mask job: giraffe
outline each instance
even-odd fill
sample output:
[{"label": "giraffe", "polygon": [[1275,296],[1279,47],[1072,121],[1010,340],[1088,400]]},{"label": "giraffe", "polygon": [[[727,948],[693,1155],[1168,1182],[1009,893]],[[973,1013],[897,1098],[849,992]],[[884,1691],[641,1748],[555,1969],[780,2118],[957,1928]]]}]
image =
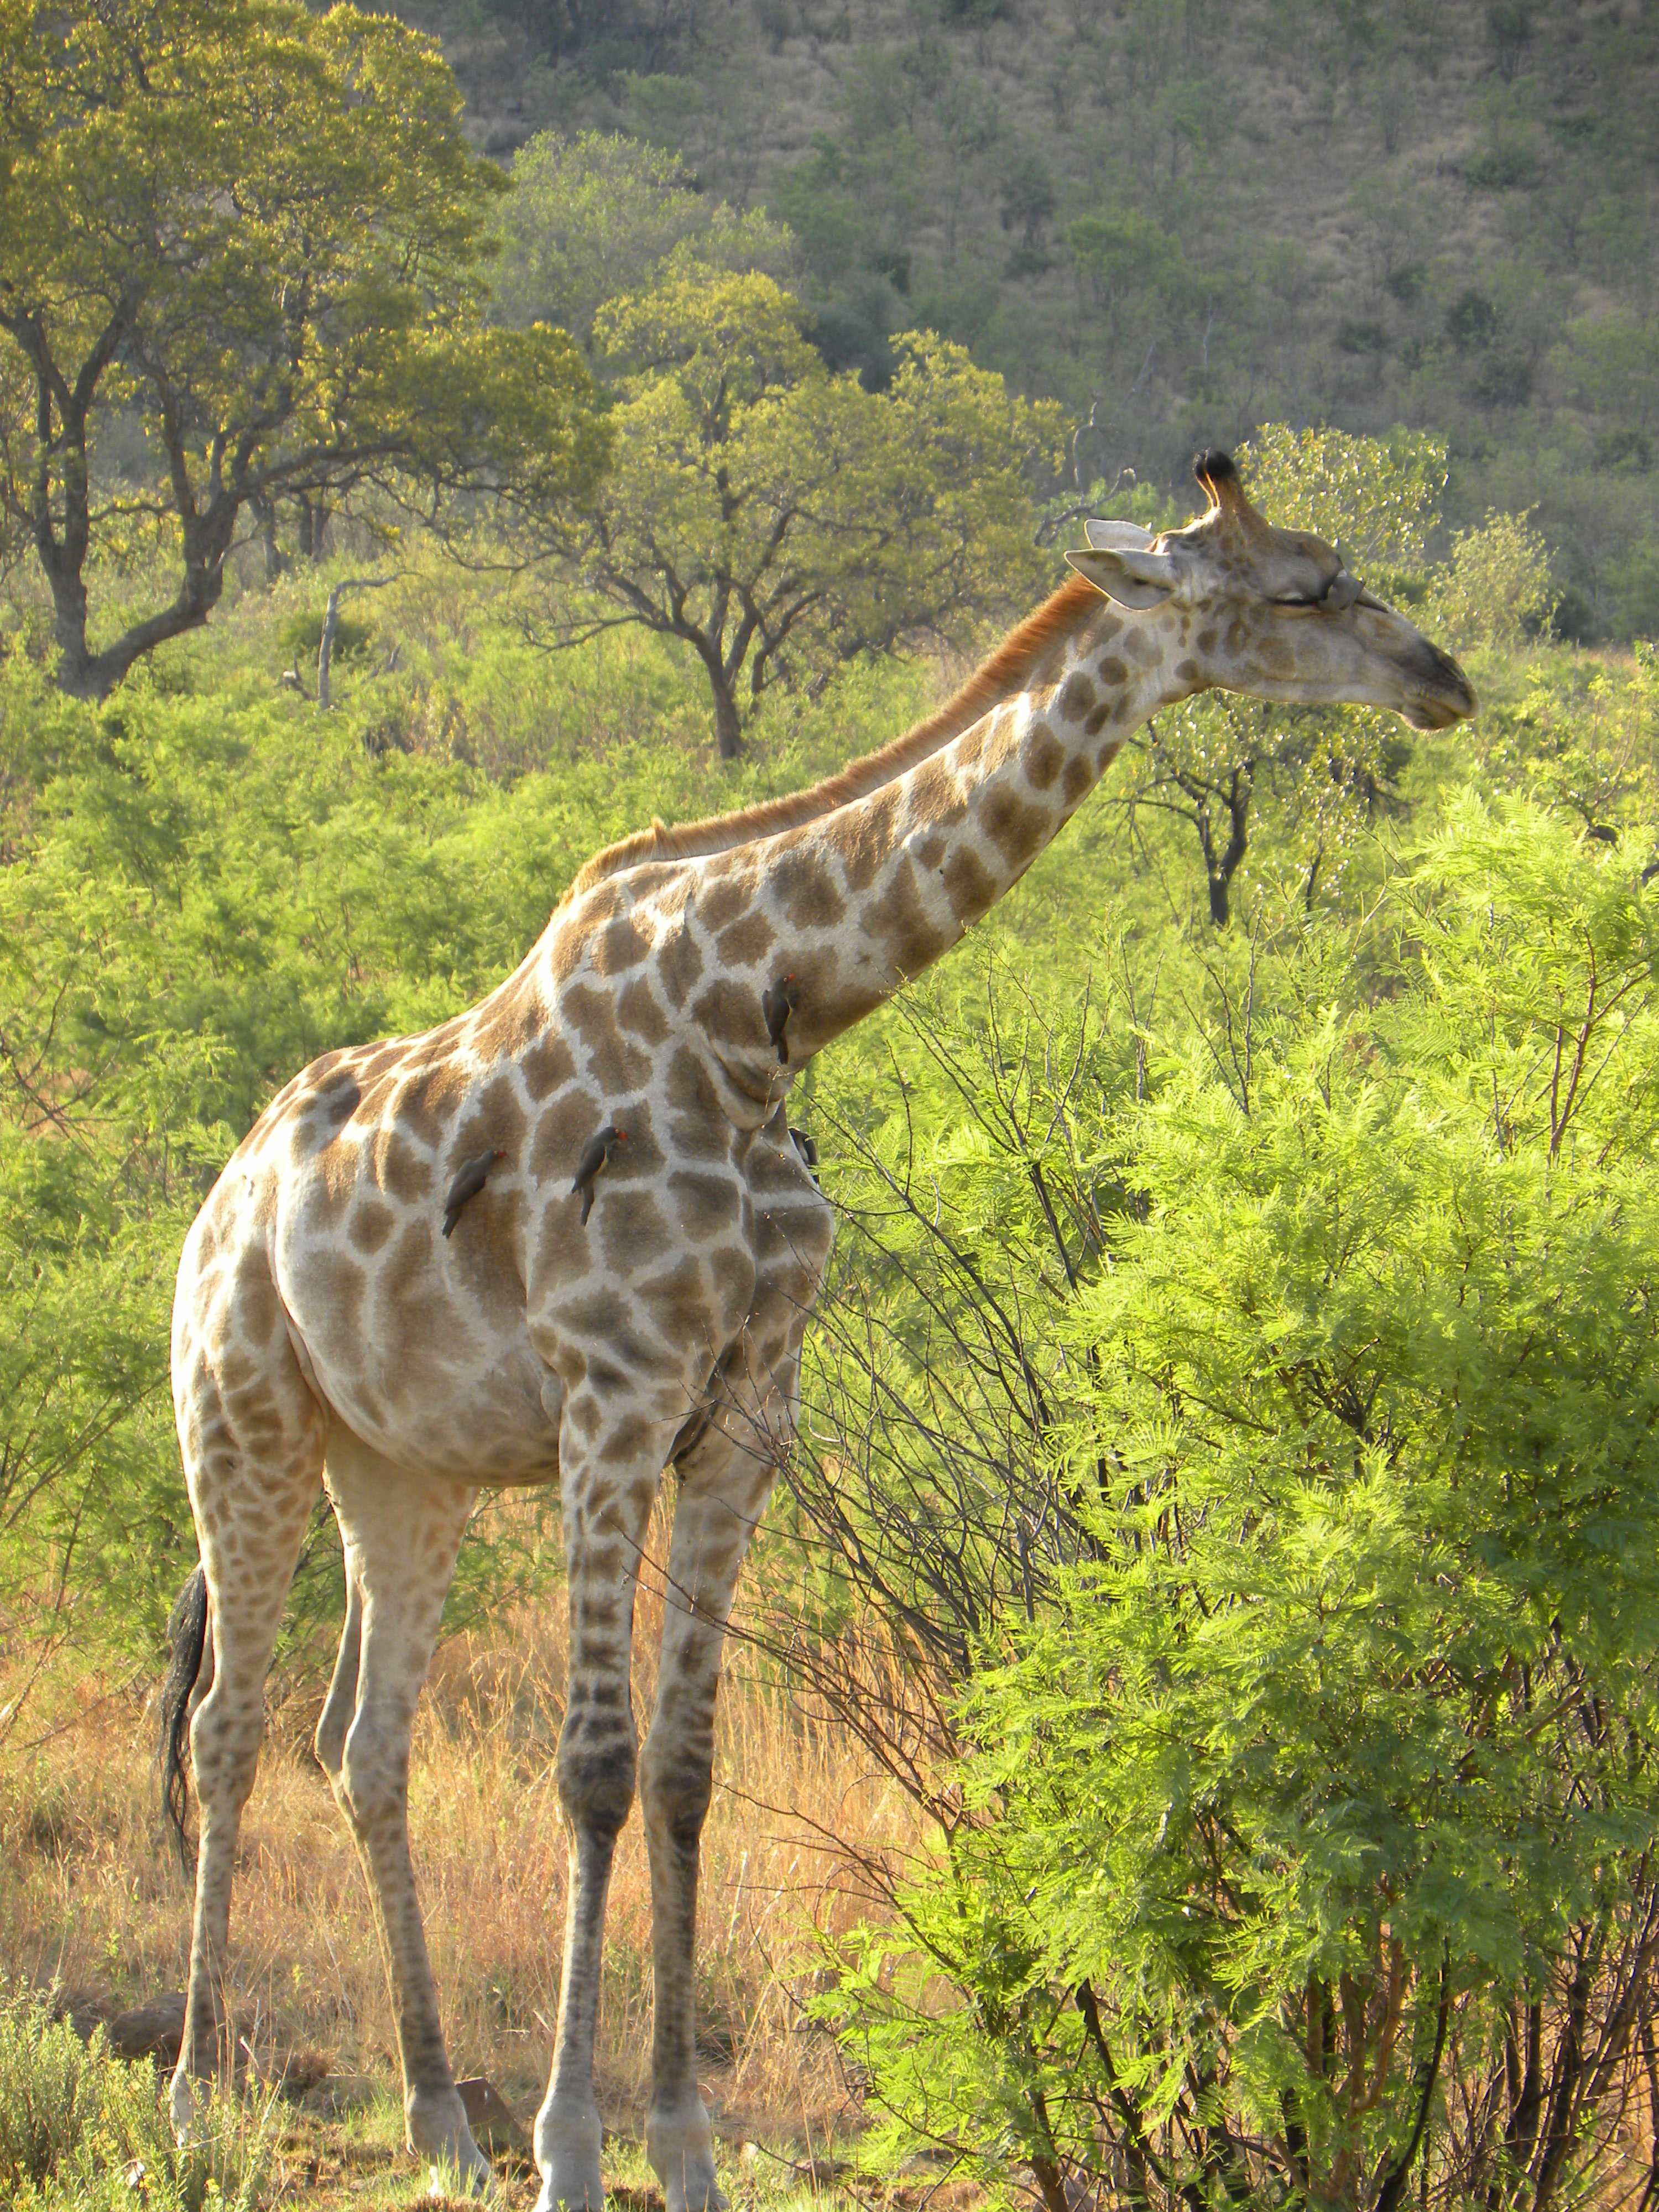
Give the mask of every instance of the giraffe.
[{"label": "giraffe", "polygon": [[[406,1790],[411,1725],[462,1534],[479,1486],[559,1484],[570,1623],[569,1689],[555,1768],[570,1869],[550,2085],[534,2127],[542,2211],[601,2212],[601,2125],[592,2080],[603,1924],[614,1844],[638,1790],[653,1893],[654,2006],[647,2148],[671,2212],[713,2212],[723,2204],[695,2069],[693,1954],[700,1833],[710,1800],[714,1717],[723,1639],[741,1563],[793,1431],[803,1332],[832,1248],[833,1212],[787,1129],[786,1098],[800,1066],[960,941],[1065,825],[1134,729],[1163,706],[1213,686],[1279,701],[1372,702],[1422,731],[1471,715],[1475,696],[1455,664],[1370,592],[1322,538],[1273,527],[1251,507],[1225,454],[1194,465],[1206,511],[1158,538],[1126,522],[1090,522],[1069,577],[938,712],[897,740],[806,792],[678,830],[656,823],[586,863],[519,969],[474,1008],[423,1036],[325,1054],[278,1093],[229,1161],[185,1243],[172,1329],[174,1411],[201,1553],[166,1704],[176,1769],[185,1729],[201,1813],[186,2027],[170,2095],[175,2126],[191,2128],[193,2079],[215,2065],[237,1828],[258,1758],[264,1679],[306,1523],[325,1482],[345,1547],[346,1618],[315,1747],[363,1860],[394,2002],[409,2148],[446,2158],[475,2187],[489,2180],[448,2066],[409,1856]],[[641,1749],[628,1688],[635,1577],[648,1516],[665,1468],[677,1474],[658,1701]]]}]

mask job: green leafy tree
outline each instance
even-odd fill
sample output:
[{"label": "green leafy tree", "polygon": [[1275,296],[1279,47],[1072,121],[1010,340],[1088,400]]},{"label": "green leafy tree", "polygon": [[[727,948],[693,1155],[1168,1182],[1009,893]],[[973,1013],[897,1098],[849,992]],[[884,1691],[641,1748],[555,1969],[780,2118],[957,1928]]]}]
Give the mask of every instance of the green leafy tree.
[{"label": "green leafy tree", "polygon": [[496,219],[501,249],[492,283],[499,313],[519,325],[544,322],[571,332],[586,349],[591,346],[595,315],[607,301],[648,289],[672,251],[682,247],[681,261],[737,271],[757,269],[781,279],[789,274],[796,251],[787,233],[757,211],[740,216],[699,192],[690,173],[677,154],[615,134],[590,131],[568,140],[551,131],[537,135],[516,155],[512,169],[514,190],[501,203]]},{"label": "green leafy tree", "polygon": [[925,334],[907,340],[890,388],[872,395],[853,374],[832,375],[801,331],[802,311],[765,275],[717,275],[682,264],[651,291],[613,302],[598,315],[595,331],[614,383],[615,468],[589,503],[545,508],[532,520],[533,539],[558,560],[559,595],[549,635],[561,643],[635,624],[683,641],[699,659],[710,690],[720,757],[732,758],[742,745],[741,693],[754,701],[779,681],[816,683],[848,656],[921,635],[967,644],[984,620],[1024,609],[1048,570],[1035,548],[1027,473],[1059,444],[1056,410],[1018,400],[958,349]]},{"label": "green leafy tree", "polygon": [[[245,511],[260,517],[273,545],[276,501],[322,502],[371,483],[421,497],[516,477],[531,496],[572,495],[590,483],[605,453],[579,356],[562,333],[489,331],[483,323],[484,223],[503,181],[461,138],[458,88],[431,41],[347,5],[319,18],[283,0],[185,0],[43,13],[23,0],[0,8],[0,506],[14,551],[27,547],[51,586],[62,684],[76,696],[102,697],[153,647],[204,622],[222,593],[224,563]],[[172,599],[100,644],[90,635],[90,585],[100,568],[165,551],[179,578]],[[125,468],[104,461],[103,447],[136,424]]]},{"label": "green leafy tree", "polygon": [[[1368,924],[1220,951],[1201,995],[1167,990],[1137,1054],[1075,1052],[1063,1013],[1050,1042],[963,1041],[956,1097],[883,1152],[955,1249],[952,1294],[1002,1346],[1005,1401],[1023,1407],[1024,1486],[987,1482],[1007,1516],[947,1523],[958,1460],[972,1468],[971,1369],[920,1403],[906,1455],[933,1473],[933,1553],[950,1564],[1002,1553],[1001,1591],[969,1641],[975,1680],[951,1717],[970,1755],[933,1790],[939,1846],[924,1873],[895,1884],[896,1919],[842,1952],[839,1986],[819,2003],[860,2057],[891,2154],[941,2145],[985,2176],[1026,2161],[1051,2212],[1087,2194],[1166,2212],[1193,2203],[1486,2204],[1533,2212],[1579,2199],[1641,2081],[1659,1947],[1659,1579],[1654,1556],[1659,1364],[1651,1153],[1659,1134],[1659,909],[1618,860],[1535,813],[1466,805]],[[1035,1218],[1037,1172],[1068,1252],[1064,1279],[997,1319],[1000,1244]],[[881,1452],[904,1422],[897,1380],[869,1435]],[[902,1527],[870,1522],[867,1550],[897,1560]],[[1024,1090],[1040,1111],[995,1121]]]},{"label": "green leafy tree", "polygon": [[1459,532],[1453,538],[1447,569],[1433,601],[1434,615],[1457,647],[1484,647],[1513,652],[1526,636],[1547,626],[1559,597],[1550,579],[1547,547],[1528,516],[1491,512],[1482,526]]}]

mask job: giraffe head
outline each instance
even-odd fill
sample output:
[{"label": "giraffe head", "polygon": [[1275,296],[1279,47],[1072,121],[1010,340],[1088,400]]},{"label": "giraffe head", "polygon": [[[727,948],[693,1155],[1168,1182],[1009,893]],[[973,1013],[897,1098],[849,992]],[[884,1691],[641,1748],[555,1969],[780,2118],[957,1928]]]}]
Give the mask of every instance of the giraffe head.
[{"label": "giraffe head", "polygon": [[1182,654],[1176,670],[1194,691],[1214,687],[1287,703],[1365,703],[1391,709],[1415,730],[1438,730],[1474,714],[1478,702],[1458,665],[1348,573],[1341,551],[1315,534],[1273,527],[1248,501],[1229,456],[1211,451],[1199,457],[1194,473],[1212,501],[1208,511],[1182,528],[1154,538],[1133,523],[1090,522],[1088,549],[1067,554],[1067,560],[1117,605],[1141,610],[1167,605],[1181,619]]}]

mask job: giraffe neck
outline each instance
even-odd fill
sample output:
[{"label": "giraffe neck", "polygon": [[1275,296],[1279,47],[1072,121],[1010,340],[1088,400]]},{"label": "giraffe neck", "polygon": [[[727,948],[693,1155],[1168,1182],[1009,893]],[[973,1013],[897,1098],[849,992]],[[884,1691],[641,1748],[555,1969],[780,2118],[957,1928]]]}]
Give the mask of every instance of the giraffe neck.
[{"label": "giraffe neck", "polygon": [[941,750],[873,793],[807,828],[775,840],[757,887],[779,933],[759,978],[793,974],[799,1004],[788,1032],[797,1061],[843,1032],[947,952],[1019,879],[1074,812],[1134,728],[1160,708],[1192,691],[1182,616],[1170,605],[1133,614],[1097,598],[1070,633],[1056,641],[1018,693],[1006,699]]}]

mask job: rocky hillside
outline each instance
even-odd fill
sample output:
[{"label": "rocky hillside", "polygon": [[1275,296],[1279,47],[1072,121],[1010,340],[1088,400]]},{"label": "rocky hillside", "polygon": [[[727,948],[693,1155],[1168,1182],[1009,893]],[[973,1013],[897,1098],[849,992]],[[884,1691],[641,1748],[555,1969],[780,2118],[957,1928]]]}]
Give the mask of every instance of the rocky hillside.
[{"label": "rocky hillside", "polygon": [[1537,505],[1567,595],[1564,625],[1582,635],[1659,631],[1659,340],[1654,293],[1659,234],[1659,8],[1640,0],[410,0],[461,74],[477,141],[505,160],[535,130],[617,129],[677,149],[704,191],[785,219],[800,241],[801,286],[825,353],[879,381],[894,333],[921,322],[960,339],[1024,390],[1058,396],[1073,415],[1078,476],[1172,480],[1195,442],[1237,439],[1262,420],[1431,427],[1449,442],[1453,520]]}]

